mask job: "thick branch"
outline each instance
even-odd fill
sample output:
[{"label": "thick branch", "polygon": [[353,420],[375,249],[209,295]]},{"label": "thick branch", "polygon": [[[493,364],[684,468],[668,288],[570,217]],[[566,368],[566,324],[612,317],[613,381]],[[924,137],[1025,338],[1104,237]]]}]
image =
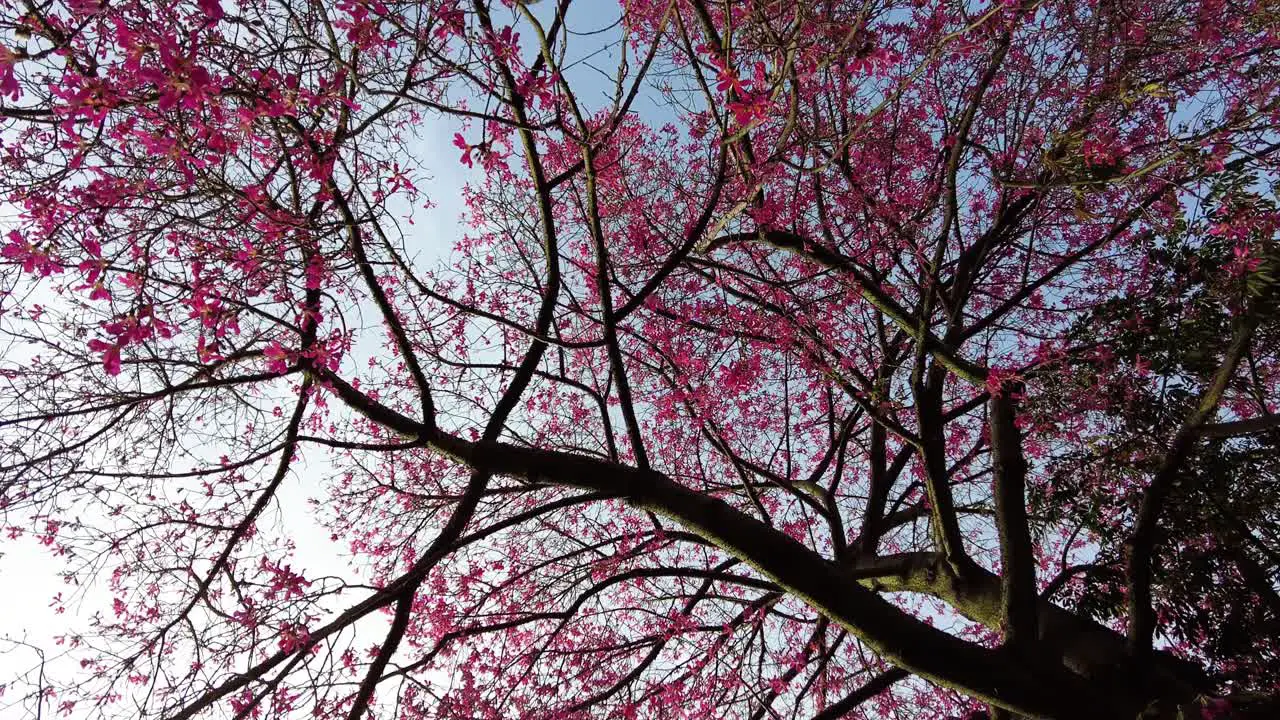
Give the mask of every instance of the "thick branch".
[{"label": "thick branch", "polygon": [[1280,414],[1275,415],[1266,415],[1242,420],[1202,425],[1197,432],[1201,437],[1222,438],[1270,432],[1280,429]]},{"label": "thick branch", "polygon": [[[479,473],[518,476],[534,481],[616,494],[636,506],[671,518],[747,563],[771,581],[841,625],[889,661],[931,681],[1033,717],[1122,717],[1127,707],[1104,707],[1066,670],[1045,676],[1041,667],[1035,672],[993,651],[960,640],[913,618],[878,596],[870,586],[892,590],[884,579],[860,580],[859,574],[832,564],[796,540],[717,499],[678,484],[658,472],[641,470],[591,457],[489,441],[473,442],[446,433],[433,433],[413,419],[368,399],[345,382],[331,375],[324,378],[338,395],[355,409],[401,435],[423,438],[430,446],[474,468]],[[987,592],[971,594],[953,581],[950,587],[940,580],[949,574],[920,566],[905,575],[902,589],[924,590],[952,603],[964,613],[998,625],[999,578],[986,574]],[[1055,616],[1069,638],[1094,628],[1092,623],[1059,610]],[[974,607],[974,599],[997,598],[988,611]],[[1095,633],[1115,637],[1101,627]],[[927,576],[928,587],[919,584]]]},{"label": "thick branch", "polygon": [[1010,647],[1023,648],[1034,642],[1037,634],[1036,610],[1038,606],[1034,556],[1025,503],[1025,480],[1027,465],[1022,452],[1020,431],[1016,424],[1016,388],[1007,385],[1002,392],[994,393],[989,403],[989,420],[996,517],[1000,541],[1002,568],[1002,607],[1005,641]]},{"label": "thick branch", "polygon": [[616,465],[592,458],[501,443],[472,443],[450,435],[441,435],[431,445],[483,471],[527,477],[531,480],[597,490],[616,490],[637,506],[671,518],[749,564],[766,577],[850,631],[887,660],[936,683],[961,690],[983,700],[1035,717],[1117,716],[1114,709],[1103,707],[1066,671],[1046,678],[992,651],[955,638],[912,617],[860,585],[851,573],[834,565],[789,536],[718,500],[677,484],[660,473]]},{"label": "thick branch", "polygon": [[[1199,666],[1163,653],[1156,653],[1155,662],[1136,677],[1118,676],[1117,671],[1131,664],[1124,637],[1089,618],[1070,612],[1041,597],[1036,608],[1040,656],[1059,660],[1077,674],[1097,680],[1100,688],[1107,689],[1109,681],[1117,694],[1135,691],[1134,680],[1144,688],[1169,692],[1179,689],[1189,696],[1209,690],[1210,685]],[[975,564],[967,568],[964,578],[955,576],[939,553],[905,553],[860,561],[853,571],[863,585],[878,591],[923,593],[942,600],[966,618],[992,629],[999,628],[1003,619],[1001,577]]]},{"label": "thick branch", "polygon": [[824,709],[812,718],[812,720],[838,720],[854,710],[857,706],[887,690],[894,684],[908,677],[910,673],[900,668],[894,668],[881,673],[840,700]]}]

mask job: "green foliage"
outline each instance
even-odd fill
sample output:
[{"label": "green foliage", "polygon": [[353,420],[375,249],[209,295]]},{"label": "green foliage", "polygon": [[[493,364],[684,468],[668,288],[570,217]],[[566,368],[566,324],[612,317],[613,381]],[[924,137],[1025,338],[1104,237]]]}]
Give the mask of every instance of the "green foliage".
[{"label": "green foliage", "polygon": [[[1244,369],[1229,387],[1229,395],[1244,403],[1257,390],[1247,368],[1272,359],[1280,349],[1280,313],[1276,313],[1280,247],[1262,224],[1258,231],[1242,232],[1230,222],[1274,212],[1275,207],[1253,191],[1254,179],[1236,174],[1215,185],[1207,199],[1213,209],[1197,221],[1180,221],[1173,232],[1154,243],[1147,256],[1156,280],[1148,293],[1116,299],[1099,307],[1071,333],[1079,344],[1105,339],[1110,355],[1077,362],[1039,395],[1040,411],[1061,414],[1090,401],[1081,411],[1109,430],[1089,443],[1063,448],[1055,460],[1049,483],[1032,491],[1032,504],[1057,520],[1075,524],[1109,548],[1123,548],[1144,487],[1161,462],[1171,440],[1218,369],[1234,320],[1242,313],[1253,313],[1260,319]],[[1203,655],[1212,671],[1239,687],[1273,687],[1280,674],[1280,532],[1280,470],[1273,461],[1280,451],[1280,430],[1245,436],[1202,440],[1191,453],[1162,512],[1156,568],[1156,607],[1169,641]],[[1125,618],[1124,556],[1097,557],[1103,571],[1090,573],[1065,595],[1075,609],[1101,619]],[[1255,404],[1246,415],[1266,412]]]}]

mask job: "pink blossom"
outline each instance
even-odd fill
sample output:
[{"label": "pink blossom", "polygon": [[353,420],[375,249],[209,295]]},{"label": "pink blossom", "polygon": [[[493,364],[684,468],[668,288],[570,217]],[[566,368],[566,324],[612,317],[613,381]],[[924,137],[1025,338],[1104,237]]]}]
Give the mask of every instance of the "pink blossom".
[{"label": "pink blossom", "polygon": [[18,57],[10,50],[0,43],[0,97],[7,97],[12,100],[18,100],[21,95],[21,88],[15,76],[14,69]]},{"label": "pink blossom", "polygon": [[90,351],[101,353],[103,365],[107,373],[113,376],[118,375],[121,371],[121,366],[120,343],[109,343],[99,339],[91,339],[88,344]]},{"label": "pink blossom", "polygon": [[199,6],[201,10],[206,16],[210,22],[217,22],[221,20],[225,14],[219,0],[197,0]]},{"label": "pink blossom", "polygon": [[266,347],[263,352],[264,357],[268,359],[268,371],[281,374],[287,372],[291,356],[278,341],[273,340]]},{"label": "pink blossom", "polygon": [[473,161],[471,155],[474,146],[468,144],[463,136],[459,133],[455,133],[453,137],[453,145],[463,151],[459,161],[469,167],[473,167]]},{"label": "pink blossom", "polygon": [[291,653],[305,648],[310,642],[310,635],[308,630],[304,626],[289,624],[281,627],[279,634],[278,645],[280,650],[285,653]]}]

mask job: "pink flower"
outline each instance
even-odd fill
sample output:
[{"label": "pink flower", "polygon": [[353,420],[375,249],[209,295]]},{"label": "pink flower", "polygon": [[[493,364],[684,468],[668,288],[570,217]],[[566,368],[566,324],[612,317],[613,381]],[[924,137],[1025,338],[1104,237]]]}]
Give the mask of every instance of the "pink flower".
[{"label": "pink flower", "polygon": [[743,93],[743,87],[734,70],[726,66],[718,58],[711,61],[719,68],[717,84],[717,88],[720,92],[727,93],[733,92],[739,94]]},{"label": "pink flower", "polygon": [[5,46],[0,45],[0,97],[8,97],[13,100],[17,100],[22,94],[14,72],[17,56]]},{"label": "pink flower", "polygon": [[986,382],[986,388],[989,394],[993,397],[998,397],[1002,395],[1010,384],[1016,382],[1019,378],[1018,374],[1015,370],[992,367],[989,372]]},{"label": "pink flower", "polygon": [[264,349],[264,355],[268,360],[268,371],[275,373],[285,373],[288,369],[289,354],[285,350],[278,341],[273,341]]},{"label": "pink flower", "polygon": [[871,49],[866,48],[854,58],[847,62],[846,67],[850,73],[866,72],[881,76],[886,75],[889,68],[898,62],[900,57],[896,52],[882,47]]},{"label": "pink flower", "polygon": [[434,36],[438,39],[444,39],[451,35],[460,36],[464,33],[465,29],[464,21],[465,17],[464,13],[458,8],[456,1],[437,9],[437,16],[439,20],[439,25],[435,31]]},{"label": "pink flower", "polygon": [[281,651],[287,653],[291,653],[306,647],[310,640],[309,632],[305,627],[292,625],[287,625],[281,628],[278,644]]},{"label": "pink flower", "polygon": [[21,262],[23,271],[27,273],[37,273],[43,277],[48,277],[62,269],[47,252],[40,250],[32,243],[26,240],[18,230],[12,230],[7,235],[9,242],[0,249],[0,257],[7,259]]},{"label": "pink flower", "polygon": [[113,376],[118,375],[121,371],[121,367],[120,344],[108,343],[99,339],[93,339],[89,341],[88,346],[91,351],[102,353],[102,359],[105,370],[108,374]]},{"label": "pink flower", "polygon": [[1232,276],[1241,277],[1257,270],[1262,264],[1262,258],[1253,256],[1251,246],[1242,243],[1233,246],[1233,258],[1227,267],[1228,271]]},{"label": "pink flower", "polygon": [[224,12],[220,4],[219,0],[198,0],[198,5],[208,18],[210,22],[219,22],[224,16]]},{"label": "pink flower", "polygon": [[305,588],[309,587],[312,583],[304,578],[301,574],[292,571],[291,565],[282,565],[271,562],[264,557],[260,563],[261,568],[271,574],[269,597],[273,599],[280,595],[287,599],[295,597],[301,597],[305,595]]},{"label": "pink flower", "polygon": [[464,137],[459,133],[455,133],[453,140],[454,146],[464,151],[459,161],[469,167],[473,167],[473,161],[471,153],[474,147],[467,143]]},{"label": "pink flower", "polygon": [[171,40],[161,43],[160,50],[161,68],[145,68],[139,71],[138,78],[155,85],[160,93],[158,108],[164,112],[179,105],[185,109],[195,109],[214,89],[212,76],[203,68],[195,64],[195,50],[191,51],[190,55],[180,54],[179,48]]},{"label": "pink flower", "polygon": [[769,104],[767,95],[746,93],[741,95],[744,99],[740,102],[730,102],[726,105],[732,113],[736,124],[741,127],[745,127],[765,119],[768,115]]}]

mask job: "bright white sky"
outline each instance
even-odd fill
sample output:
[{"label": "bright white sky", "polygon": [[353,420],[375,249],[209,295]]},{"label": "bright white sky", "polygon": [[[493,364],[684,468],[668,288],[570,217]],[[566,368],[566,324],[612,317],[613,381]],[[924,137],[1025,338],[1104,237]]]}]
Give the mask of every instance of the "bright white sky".
[{"label": "bright white sky", "polygon": [[[94,612],[110,613],[112,596],[102,587],[69,585],[62,579],[62,562],[29,531],[33,523],[10,518],[9,524],[28,530],[19,540],[0,539],[0,585],[4,590],[4,611],[0,613],[0,684],[11,684],[8,692],[0,694],[0,718],[21,717],[17,705],[27,690],[11,679],[39,670],[39,657],[34,649],[15,647],[15,641],[43,649],[48,662],[46,673],[65,675],[76,670],[75,657],[61,664],[55,660],[62,652],[56,638],[85,631]],[[407,244],[422,268],[448,256],[455,242],[461,237],[462,187],[471,171],[460,163],[451,136],[460,128],[450,121],[429,123],[413,152],[435,176],[418,183],[423,195],[434,204],[430,209],[404,207],[402,217],[412,211],[413,225],[402,222]],[[294,539],[296,552],[287,562],[307,578],[329,575],[351,578],[346,545],[330,540],[331,533],[317,522],[307,500],[316,496],[315,489],[330,470],[322,448],[311,447],[303,452],[290,478],[280,487],[277,500],[261,521],[266,524],[278,524],[280,535]],[[0,206],[0,230],[6,231],[16,221],[16,210],[11,204]],[[354,357],[366,358],[379,340],[366,332],[364,339],[375,345],[354,351]],[[59,593],[65,612],[57,612]]]}]

